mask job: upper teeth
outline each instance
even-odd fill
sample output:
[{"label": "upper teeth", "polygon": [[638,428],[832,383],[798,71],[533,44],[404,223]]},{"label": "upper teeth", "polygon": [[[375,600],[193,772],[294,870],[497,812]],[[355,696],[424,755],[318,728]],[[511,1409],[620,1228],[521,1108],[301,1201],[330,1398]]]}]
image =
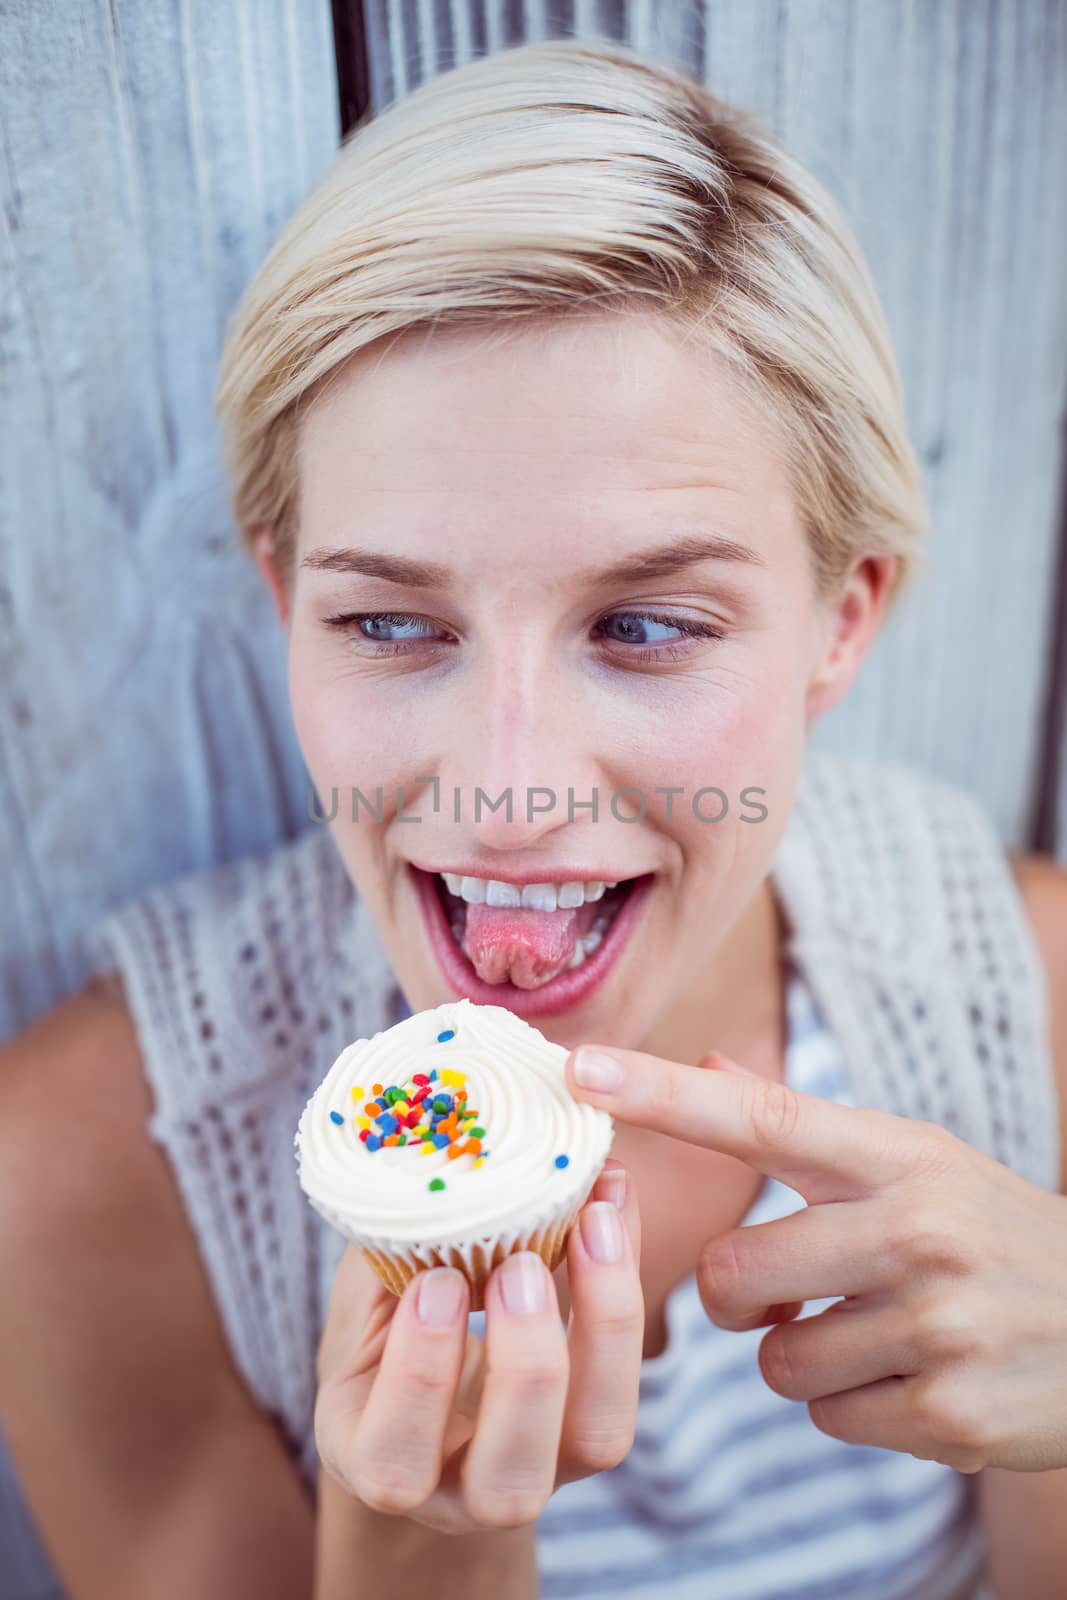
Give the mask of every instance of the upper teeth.
[{"label": "upper teeth", "polygon": [[575,880],[556,885],[549,883],[530,884],[520,887],[500,880],[484,879],[445,872],[441,874],[450,892],[470,903],[483,903],[497,907],[523,907],[549,911],[580,906],[584,901],[600,900],[606,889],[616,887],[616,883],[597,880]]}]

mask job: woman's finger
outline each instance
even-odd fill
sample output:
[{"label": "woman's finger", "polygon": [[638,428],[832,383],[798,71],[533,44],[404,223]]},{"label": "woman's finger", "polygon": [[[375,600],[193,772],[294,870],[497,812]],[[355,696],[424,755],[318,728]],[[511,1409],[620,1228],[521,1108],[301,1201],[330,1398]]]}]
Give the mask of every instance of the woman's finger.
[{"label": "woman's finger", "polygon": [[[633,1259],[639,1266],[641,1247],[641,1225],[636,1188],[626,1169],[616,1159],[610,1158],[605,1163],[585,1203],[596,1201],[608,1201],[621,1211],[629,1237]],[[556,1269],[555,1279],[557,1294],[565,1322],[569,1323],[572,1313],[572,1304],[566,1254]]]},{"label": "woman's finger", "polygon": [[930,1150],[931,1131],[909,1119],[878,1110],[844,1105],[802,1092],[776,1079],[673,1062],[641,1052],[591,1044],[572,1051],[565,1065],[567,1083],[576,1098],[611,1112],[617,1119],[730,1155],[798,1190],[810,1202],[861,1197],[909,1177]]},{"label": "woman's finger", "polygon": [[477,1425],[462,1464],[462,1489],[466,1510],[477,1524],[489,1527],[516,1527],[535,1521],[554,1490],[569,1367],[566,1340],[554,1284],[541,1257],[525,1250],[508,1256],[490,1277],[486,1297],[486,1362],[482,1398]]},{"label": "woman's finger", "polygon": [[844,1441],[912,1455],[921,1460],[936,1460],[971,1475],[991,1464],[982,1429],[988,1425],[975,1405],[973,1393],[957,1380],[933,1380],[928,1375],[894,1376],[808,1402],[810,1420],[822,1432]]},{"label": "woman's finger", "polygon": [[610,1201],[620,1212],[629,1237],[634,1261],[639,1264],[641,1251],[641,1223],[636,1186],[626,1168],[614,1158],[609,1158],[605,1163],[589,1197],[589,1201]]},{"label": "woman's finger", "polygon": [[437,1486],[443,1462],[446,1429],[462,1367],[467,1334],[469,1291],[465,1277],[453,1268],[443,1267],[417,1273],[398,1303],[370,1394],[341,1466],[353,1494],[377,1511],[405,1514],[414,1511],[428,1499]]},{"label": "woman's finger", "polygon": [[638,1229],[635,1186],[623,1169],[610,1175],[609,1183],[622,1183],[622,1206],[597,1197],[583,1208],[568,1245],[568,1274],[572,1311],[569,1333],[570,1379],[562,1433],[560,1470],[564,1481],[618,1465],[632,1445],[638,1400],[644,1328],[643,1294],[631,1236]]},{"label": "woman's finger", "polygon": [[763,1223],[743,1225],[713,1237],[702,1248],[697,1264],[698,1291],[707,1316],[718,1326],[738,1332],[760,1324],[770,1308],[838,1296],[856,1296],[889,1288],[900,1276],[899,1260],[889,1244],[885,1208],[872,1201],[839,1201],[806,1207],[785,1217]]},{"label": "woman's finger", "polygon": [[919,1373],[922,1361],[904,1308],[885,1300],[874,1302],[839,1301],[817,1315],[773,1329],[760,1341],[759,1366],[769,1388],[789,1399],[808,1401],[842,1392],[893,1376],[906,1377]]}]

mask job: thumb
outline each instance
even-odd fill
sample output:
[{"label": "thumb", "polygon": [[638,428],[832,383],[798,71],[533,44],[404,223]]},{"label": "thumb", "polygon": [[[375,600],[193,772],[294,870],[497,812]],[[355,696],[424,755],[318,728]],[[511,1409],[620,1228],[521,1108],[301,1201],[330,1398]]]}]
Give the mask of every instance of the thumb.
[{"label": "thumb", "polygon": [[398,1301],[381,1280],[360,1248],[348,1241],[334,1277],[317,1354],[316,1373],[319,1385],[374,1367],[380,1355]]}]

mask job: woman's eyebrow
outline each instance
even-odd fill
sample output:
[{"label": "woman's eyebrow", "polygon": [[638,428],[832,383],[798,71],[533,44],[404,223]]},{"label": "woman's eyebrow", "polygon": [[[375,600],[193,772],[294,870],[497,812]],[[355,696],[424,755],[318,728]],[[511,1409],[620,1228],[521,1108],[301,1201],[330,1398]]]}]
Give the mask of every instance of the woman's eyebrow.
[{"label": "woman's eyebrow", "polygon": [[[705,561],[716,560],[767,567],[767,560],[751,547],[720,534],[688,535],[635,552],[604,568],[584,568],[577,576],[589,585],[637,582],[668,576]],[[401,586],[425,588],[447,588],[456,581],[456,574],[445,565],[356,547],[330,549],[325,547],[311,551],[299,566],[319,571],[358,574],[387,581]]]},{"label": "woman's eyebrow", "polygon": [[447,588],[456,576],[445,565],[354,547],[329,549],[324,547],[312,551],[300,561],[300,567],[327,572],[357,574],[380,579],[408,587]]},{"label": "woman's eyebrow", "polygon": [[698,535],[688,535],[632,553],[606,568],[583,570],[580,575],[586,582],[606,584],[636,582],[668,576],[708,560],[716,560],[767,567],[768,561],[753,548],[724,535],[710,533]]}]

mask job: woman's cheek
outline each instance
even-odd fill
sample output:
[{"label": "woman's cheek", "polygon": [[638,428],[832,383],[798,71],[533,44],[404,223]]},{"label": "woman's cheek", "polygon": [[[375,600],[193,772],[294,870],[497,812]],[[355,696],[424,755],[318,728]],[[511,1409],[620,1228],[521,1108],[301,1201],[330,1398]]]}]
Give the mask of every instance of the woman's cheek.
[{"label": "woman's cheek", "polygon": [[654,761],[655,770],[670,774],[654,782],[679,786],[685,791],[674,799],[674,827],[684,836],[690,855],[719,850],[731,836],[730,854],[739,866],[773,847],[791,799],[804,752],[806,731],[801,704],[782,692],[780,680],[754,674],[749,678],[734,675],[721,692],[709,691],[686,717],[686,737],[679,741],[674,722],[664,728],[665,739]]},{"label": "woman's cheek", "polygon": [[678,722],[669,722],[662,730],[673,751],[671,762],[681,775],[670,780],[694,791],[705,785],[717,785],[733,798],[747,785],[761,785],[784,763],[788,769],[803,733],[802,717],[777,685],[756,676],[747,677],[738,673],[721,685],[709,684],[706,693],[688,703],[684,720],[686,735],[683,741],[678,738]]},{"label": "woman's cheek", "polygon": [[[352,671],[339,670],[335,661],[325,665],[314,650],[293,645],[289,660],[289,690],[294,726],[307,769],[326,806],[330,802],[329,789],[337,787],[349,805],[352,787],[361,789],[369,804],[376,806],[376,787],[382,786],[387,810],[394,786],[401,781],[403,749],[411,750],[410,740],[403,740],[396,716],[378,708],[372,689]],[[404,718],[404,726],[410,734],[410,722]]]}]

